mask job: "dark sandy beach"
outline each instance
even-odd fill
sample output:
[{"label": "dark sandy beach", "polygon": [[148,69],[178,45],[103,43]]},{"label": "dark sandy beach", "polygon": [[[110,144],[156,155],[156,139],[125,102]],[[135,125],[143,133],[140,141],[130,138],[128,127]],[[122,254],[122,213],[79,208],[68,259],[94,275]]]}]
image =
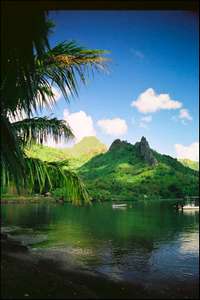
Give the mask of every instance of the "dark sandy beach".
[{"label": "dark sandy beach", "polygon": [[[26,247],[17,242],[10,241],[8,237],[4,234],[1,239],[1,297],[3,299],[21,299],[25,298],[34,299],[117,299],[151,299],[155,298],[160,299],[165,299],[164,294],[161,290],[150,290],[141,285],[136,285],[126,282],[116,282],[106,277],[96,275],[84,272],[79,272],[71,270],[61,270],[54,260],[44,259],[37,260],[29,251]],[[174,285],[172,288],[173,296],[169,296],[169,298],[173,299],[175,293],[176,295],[175,299],[189,299],[198,298],[198,284],[192,284],[188,282],[188,285],[180,286]]]}]

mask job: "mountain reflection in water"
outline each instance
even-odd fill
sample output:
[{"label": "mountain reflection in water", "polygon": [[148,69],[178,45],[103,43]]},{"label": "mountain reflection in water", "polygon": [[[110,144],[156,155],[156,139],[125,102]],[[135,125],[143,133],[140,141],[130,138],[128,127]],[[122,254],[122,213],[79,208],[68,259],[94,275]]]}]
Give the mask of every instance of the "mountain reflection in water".
[{"label": "mountain reflection in water", "polygon": [[16,226],[12,234],[16,237],[27,239],[34,234],[34,239],[30,245],[36,255],[45,255],[61,261],[64,268],[68,266],[69,259],[79,268],[105,274],[116,280],[126,280],[132,282],[143,282],[146,286],[155,285],[165,288],[172,283],[183,283],[189,281],[196,284],[199,278],[198,263],[199,257],[198,228],[199,213],[184,213],[177,212],[167,203],[132,203],[132,207],[128,206],[126,210],[112,210],[111,203],[95,204],[91,207],[76,208],[68,204],[62,206],[53,204],[11,205],[2,206],[2,223],[9,231],[9,226]]}]

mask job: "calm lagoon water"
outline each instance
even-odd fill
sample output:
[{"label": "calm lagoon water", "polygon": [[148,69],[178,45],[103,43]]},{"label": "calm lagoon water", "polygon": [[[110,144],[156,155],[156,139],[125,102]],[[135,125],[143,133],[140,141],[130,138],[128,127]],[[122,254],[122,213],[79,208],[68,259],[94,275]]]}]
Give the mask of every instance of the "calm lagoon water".
[{"label": "calm lagoon water", "polygon": [[176,212],[168,202],[141,203],[129,202],[126,209],[113,209],[111,203],[95,204],[90,207],[75,208],[69,204],[62,205],[56,204],[34,204],[2,205],[2,230],[12,233],[13,237],[30,246],[35,255],[48,257],[60,261],[63,268],[71,266],[75,268],[86,270],[107,275],[116,280],[125,280],[131,282],[141,282],[150,287],[158,286],[164,289],[170,289],[171,284],[182,284],[190,282],[197,284],[199,277],[199,211]]}]

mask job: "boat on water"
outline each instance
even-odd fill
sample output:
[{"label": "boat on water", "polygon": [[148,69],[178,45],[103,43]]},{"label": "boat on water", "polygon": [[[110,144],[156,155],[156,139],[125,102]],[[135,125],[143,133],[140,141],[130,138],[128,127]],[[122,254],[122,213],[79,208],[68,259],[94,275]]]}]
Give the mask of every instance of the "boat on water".
[{"label": "boat on water", "polygon": [[199,210],[199,206],[194,204],[187,204],[183,205],[178,205],[175,207],[179,210],[185,210],[183,211],[190,210]]},{"label": "boat on water", "polygon": [[180,209],[187,210],[199,210],[199,206],[191,205],[184,205],[183,208]]},{"label": "boat on water", "polygon": [[112,204],[112,208],[119,208],[126,207],[128,205],[126,204]]}]

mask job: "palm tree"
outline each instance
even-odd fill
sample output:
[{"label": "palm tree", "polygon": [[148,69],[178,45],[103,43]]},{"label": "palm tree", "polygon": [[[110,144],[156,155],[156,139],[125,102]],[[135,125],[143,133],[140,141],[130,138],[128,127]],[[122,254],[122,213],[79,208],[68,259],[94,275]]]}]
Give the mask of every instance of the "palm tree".
[{"label": "palm tree", "polygon": [[[54,118],[41,117],[37,118],[33,116],[47,106],[53,108],[55,103],[55,98],[52,87],[57,86],[61,91],[66,100],[69,101],[67,90],[69,90],[72,96],[78,95],[78,87],[80,82],[85,83],[85,79],[90,70],[104,68],[106,59],[102,55],[107,52],[100,50],[89,50],[79,46],[74,42],[66,42],[58,44],[55,48],[50,48],[48,43],[47,34],[52,26],[51,22],[46,22],[44,14],[35,13],[35,20],[39,19],[41,27],[38,33],[30,34],[30,37],[26,37],[27,45],[19,44],[14,37],[17,44],[13,45],[12,40],[13,35],[8,29],[8,39],[3,35],[5,42],[3,50],[1,69],[1,94],[2,98],[1,105],[1,141],[3,145],[1,155],[2,176],[1,177],[3,186],[7,186],[11,183],[14,184],[19,192],[28,188],[31,192],[37,184],[41,192],[46,185],[50,189],[54,186],[60,184],[65,190],[65,196],[75,204],[81,204],[83,200],[86,204],[91,201],[83,184],[76,174],[67,168],[66,163],[49,163],[28,157],[25,151],[25,147],[31,143],[42,143],[51,135],[57,143],[61,138],[68,139],[73,138],[73,134],[68,124],[61,120]],[[18,121],[15,120],[25,115],[25,119]],[[9,28],[8,22],[4,18],[4,24]],[[15,47],[10,48],[11,44]]]}]

